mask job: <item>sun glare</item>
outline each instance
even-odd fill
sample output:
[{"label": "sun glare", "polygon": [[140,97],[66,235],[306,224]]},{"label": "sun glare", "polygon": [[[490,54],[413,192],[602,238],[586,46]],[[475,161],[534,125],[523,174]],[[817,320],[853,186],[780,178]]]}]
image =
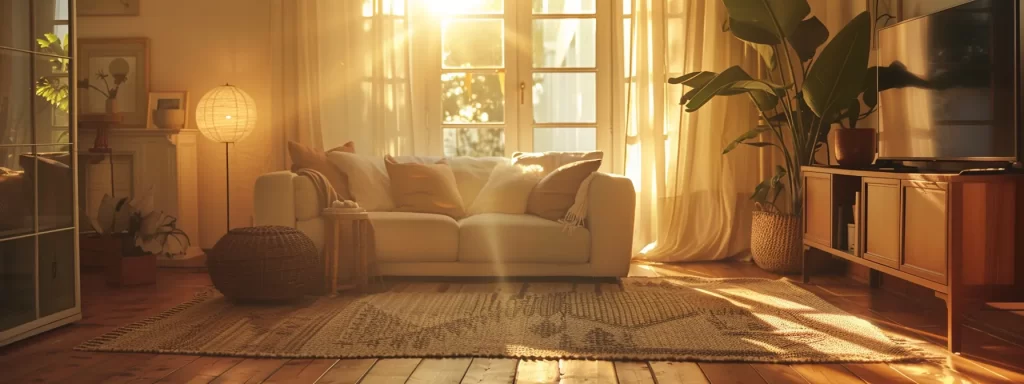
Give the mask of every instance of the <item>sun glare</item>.
[{"label": "sun glare", "polygon": [[455,14],[478,13],[500,13],[502,10],[502,0],[425,0],[428,5],[428,9],[433,13],[438,14]]}]

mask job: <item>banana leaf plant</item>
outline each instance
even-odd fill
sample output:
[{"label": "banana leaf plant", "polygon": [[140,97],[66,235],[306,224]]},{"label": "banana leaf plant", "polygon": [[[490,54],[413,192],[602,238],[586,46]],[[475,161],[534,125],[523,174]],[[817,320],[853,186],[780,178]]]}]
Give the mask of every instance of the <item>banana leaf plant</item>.
[{"label": "banana leaf plant", "polygon": [[47,33],[41,38],[35,40],[43,52],[49,53],[58,56],[49,58],[52,74],[42,76],[36,80],[36,87],[35,94],[43,98],[64,113],[68,113],[69,84],[68,71],[70,60],[64,57],[68,56],[69,42],[67,34],[62,39],[53,33]]},{"label": "banana leaf plant", "polygon": [[[742,134],[724,148],[723,155],[742,145],[776,149],[782,153],[786,164],[776,167],[775,174],[757,186],[751,199],[775,213],[785,213],[776,203],[782,192],[788,192],[790,215],[800,215],[803,188],[799,173],[802,166],[813,164],[815,154],[825,143],[830,127],[845,120],[854,123],[872,113],[877,103],[876,68],[868,68],[872,21],[868,12],[861,13],[852,20],[829,41],[829,31],[819,19],[810,15],[810,7],[806,0],[723,0],[729,15],[722,28],[754,49],[763,61],[765,70],[763,78],[755,78],[739,66],[733,66],[719,73],[704,71],[690,73],[668,80],[672,84],[680,84],[691,89],[685,91],[680,101],[687,112],[695,112],[717,96],[747,95],[754,103],[763,123]],[[764,140],[762,133],[767,133],[773,138]],[[868,110],[861,111],[862,98]]]}]

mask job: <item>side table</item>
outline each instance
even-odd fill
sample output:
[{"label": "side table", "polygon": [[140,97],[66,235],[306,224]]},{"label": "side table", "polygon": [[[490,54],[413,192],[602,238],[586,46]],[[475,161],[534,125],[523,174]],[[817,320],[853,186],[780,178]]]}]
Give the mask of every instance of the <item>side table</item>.
[{"label": "side table", "polygon": [[[367,212],[361,208],[324,208],[323,215],[325,221],[324,294],[334,294],[340,291],[352,290],[365,291],[369,285],[370,266],[369,255],[373,244],[369,244],[369,233],[370,225]],[[350,265],[353,272],[351,278],[346,282],[339,282],[341,269],[346,265]]]}]

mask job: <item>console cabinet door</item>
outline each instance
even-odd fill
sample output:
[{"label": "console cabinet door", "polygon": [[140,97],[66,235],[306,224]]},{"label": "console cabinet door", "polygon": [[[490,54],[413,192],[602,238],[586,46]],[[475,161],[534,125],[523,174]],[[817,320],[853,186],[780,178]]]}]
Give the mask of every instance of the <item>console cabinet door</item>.
[{"label": "console cabinet door", "polygon": [[890,179],[864,178],[862,189],[862,197],[864,217],[862,224],[862,241],[863,258],[895,269],[900,267],[900,234],[901,200],[900,179]]},{"label": "console cabinet door", "polygon": [[947,183],[912,181],[902,180],[904,221],[903,242],[903,256],[899,269],[910,274],[942,284],[947,284],[947,263],[948,251],[947,247],[948,203]]},{"label": "console cabinet door", "polygon": [[804,182],[804,239],[812,242],[819,246],[832,247],[832,206],[831,175],[822,173],[806,172],[803,174]]}]

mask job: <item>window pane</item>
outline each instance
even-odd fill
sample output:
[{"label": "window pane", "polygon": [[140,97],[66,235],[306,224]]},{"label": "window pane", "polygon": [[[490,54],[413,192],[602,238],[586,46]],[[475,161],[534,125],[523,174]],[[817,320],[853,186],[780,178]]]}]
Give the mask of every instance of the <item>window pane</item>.
[{"label": "window pane", "polygon": [[[38,183],[39,215],[39,229],[43,231],[73,227],[73,202],[72,185],[73,173],[71,168],[72,160],[69,146],[39,146],[35,156],[25,155],[22,160],[26,167],[26,175],[32,175]],[[36,160],[36,170],[30,169],[32,160]]]},{"label": "window pane", "polygon": [[597,149],[597,141],[596,128],[534,128],[534,139],[533,152],[560,151],[566,151],[570,152],[583,151],[593,151]]},{"label": "window pane", "polygon": [[0,240],[9,237],[28,233],[34,231],[33,211],[35,204],[34,185],[35,187],[34,174],[30,168],[34,166],[32,160],[32,148],[27,146],[19,147],[0,147]]},{"label": "window pane", "polygon": [[[0,145],[32,144],[32,103],[34,98],[37,103],[36,110],[40,110],[39,101],[44,101],[33,94],[33,82],[31,78],[33,62],[30,54],[14,51],[0,50]],[[12,168],[11,159],[0,159],[0,167]],[[36,63],[42,63],[41,59],[36,59]],[[37,70],[40,65],[36,65]],[[13,162],[17,162],[16,158]]]},{"label": "window pane", "polygon": [[502,67],[504,63],[504,21],[499,19],[475,19],[471,20],[447,20],[442,23],[442,63],[444,68],[487,68]]},{"label": "window pane", "polygon": [[533,0],[533,13],[542,14],[548,13],[553,14],[580,14],[584,13],[589,14],[595,13],[595,4],[596,0]]},{"label": "window pane", "polygon": [[35,295],[35,237],[28,237],[19,239],[0,242],[0,286],[0,332],[36,319]]},{"label": "window pane", "polygon": [[444,128],[443,135],[444,154],[448,157],[461,156],[484,157],[500,157],[504,156],[505,150],[504,146],[505,140],[503,128]]},{"label": "window pane", "polygon": [[75,289],[74,230],[68,230],[41,235],[39,239],[39,268],[38,268],[40,312],[43,317],[75,307]]},{"label": "window pane", "polygon": [[586,123],[596,122],[596,73],[534,73],[533,96],[534,121],[540,123],[556,123],[563,122]]},{"label": "window pane", "polygon": [[442,85],[442,104],[443,122],[448,123],[473,123],[504,122],[505,103],[503,90],[504,78],[504,73],[488,74],[446,73],[441,75]]},{"label": "window pane", "polygon": [[586,67],[591,68],[596,66],[596,19],[545,19],[533,21],[533,67]]},{"label": "window pane", "polygon": [[504,0],[426,0],[432,12],[442,14],[501,14],[504,10]]}]

